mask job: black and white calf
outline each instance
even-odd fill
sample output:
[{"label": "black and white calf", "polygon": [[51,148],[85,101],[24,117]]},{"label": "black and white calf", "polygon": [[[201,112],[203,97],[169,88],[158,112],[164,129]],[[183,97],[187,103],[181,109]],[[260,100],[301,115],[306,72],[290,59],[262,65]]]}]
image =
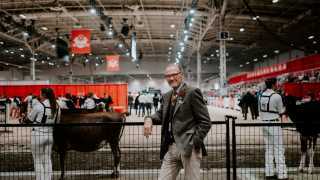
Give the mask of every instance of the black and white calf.
[{"label": "black and white calf", "polygon": [[314,166],[313,160],[316,147],[317,139],[320,132],[320,126],[319,115],[318,117],[319,112],[320,102],[312,100],[305,102],[298,102],[296,97],[288,96],[285,98],[287,113],[290,118],[296,125],[296,130],[300,133],[301,149],[301,157],[300,164],[298,170],[303,173],[306,161],[306,157],[309,156],[308,173],[312,173]]}]

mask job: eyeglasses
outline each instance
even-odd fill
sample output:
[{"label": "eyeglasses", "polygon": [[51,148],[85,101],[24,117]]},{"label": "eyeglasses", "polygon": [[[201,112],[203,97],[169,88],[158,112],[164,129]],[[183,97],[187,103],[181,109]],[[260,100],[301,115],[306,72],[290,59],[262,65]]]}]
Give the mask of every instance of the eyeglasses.
[{"label": "eyeglasses", "polygon": [[169,74],[165,74],[165,78],[169,78],[174,77],[180,74],[182,72],[177,72],[179,73]]}]

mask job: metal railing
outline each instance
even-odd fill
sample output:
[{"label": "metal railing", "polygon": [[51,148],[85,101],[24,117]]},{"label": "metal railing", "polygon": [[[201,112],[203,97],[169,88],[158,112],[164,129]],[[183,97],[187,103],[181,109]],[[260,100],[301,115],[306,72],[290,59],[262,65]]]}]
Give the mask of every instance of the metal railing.
[{"label": "metal railing", "polygon": [[[265,137],[264,130],[269,128],[280,127],[282,134],[285,161],[289,178],[294,179],[300,179],[313,180],[320,179],[320,159],[319,148],[315,148],[314,155],[314,166],[313,173],[309,174],[307,170],[309,164],[306,163],[305,172],[298,172],[301,154],[300,134],[295,129],[295,124],[287,123],[263,123],[265,122],[243,123],[237,122],[235,117],[230,116],[226,116],[226,121],[212,122],[212,127],[205,140],[205,144],[208,152],[208,156],[204,157],[201,162],[201,180],[214,179],[244,179],[264,179],[266,175],[265,164]],[[159,159],[161,128],[160,126],[155,125],[153,129],[153,134],[148,138],[143,137],[143,122],[127,122],[120,142],[121,155],[120,168],[120,175],[121,179],[157,179],[161,163]],[[0,133],[0,179],[15,179],[27,177],[34,177],[33,159],[31,151],[31,129],[35,127],[44,126],[52,126],[69,128],[82,126],[86,127],[105,126],[109,126],[113,123],[92,123],[88,124],[59,124],[55,125],[13,124],[0,124],[0,127],[9,129],[8,133]],[[66,179],[108,179],[113,169],[113,157],[109,146],[104,145],[98,151],[90,152],[85,152],[69,151],[65,161]],[[52,154],[53,175],[56,180],[60,175],[59,155],[54,151]],[[183,179],[181,175],[178,179]]]}]

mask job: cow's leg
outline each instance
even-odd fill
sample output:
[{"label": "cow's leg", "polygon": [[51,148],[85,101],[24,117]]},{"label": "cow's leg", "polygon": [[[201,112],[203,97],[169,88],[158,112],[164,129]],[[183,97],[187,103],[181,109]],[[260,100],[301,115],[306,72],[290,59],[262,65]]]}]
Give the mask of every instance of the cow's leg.
[{"label": "cow's leg", "polygon": [[301,157],[299,168],[298,170],[301,172],[303,172],[303,169],[305,165],[306,157],[306,152],[302,152]]},{"label": "cow's leg", "polygon": [[113,178],[118,178],[120,173],[120,162],[121,154],[119,146],[119,142],[116,140],[112,140],[110,143],[110,145],[114,159],[114,168],[113,172],[111,176]]},{"label": "cow's leg", "polygon": [[65,164],[66,151],[59,151],[60,166],[61,172],[60,180],[64,180],[65,171],[64,162]]},{"label": "cow's leg", "polygon": [[300,135],[301,147],[301,157],[300,164],[298,170],[301,172],[303,172],[303,168],[305,167],[306,156],[308,145],[308,140],[306,136]]},{"label": "cow's leg", "polygon": [[317,136],[312,136],[310,139],[310,146],[308,151],[309,155],[309,162],[308,173],[311,174],[313,170],[314,166],[314,161],[313,163],[314,155],[315,148],[316,146]]}]

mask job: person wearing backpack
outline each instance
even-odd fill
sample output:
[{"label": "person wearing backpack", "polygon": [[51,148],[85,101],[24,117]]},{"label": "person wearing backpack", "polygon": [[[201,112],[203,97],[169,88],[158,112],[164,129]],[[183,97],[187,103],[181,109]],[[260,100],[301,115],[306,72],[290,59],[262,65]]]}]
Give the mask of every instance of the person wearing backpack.
[{"label": "person wearing backpack", "polygon": [[[31,137],[31,150],[33,158],[36,180],[52,180],[52,166],[51,157],[53,141],[53,126],[36,126],[32,128]],[[57,104],[53,90],[50,88],[42,88],[41,91],[39,100],[34,104],[30,114],[28,114],[28,119],[34,124],[40,124],[44,125],[49,124],[54,124],[60,116],[60,109]]]},{"label": "person wearing backpack", "polygon": [[[278,179],[287,180],[288,176],[284,153],[283,141],[282,128],[279,126],[273,126],[267,125],[263,127],[263,136],[265,144],[265,173],[266,179]],[[284,114],[285,110],[281,96],[275,92],[276,84],[277,79],[273,78],[265,80],[266,90],[262,94],[259,99],[259,104],[260,116],[261,120],[267,123],[283,122],[285,120]],[[275,161],[276,168],[276,173],[274,170],[274,159]]]}]

